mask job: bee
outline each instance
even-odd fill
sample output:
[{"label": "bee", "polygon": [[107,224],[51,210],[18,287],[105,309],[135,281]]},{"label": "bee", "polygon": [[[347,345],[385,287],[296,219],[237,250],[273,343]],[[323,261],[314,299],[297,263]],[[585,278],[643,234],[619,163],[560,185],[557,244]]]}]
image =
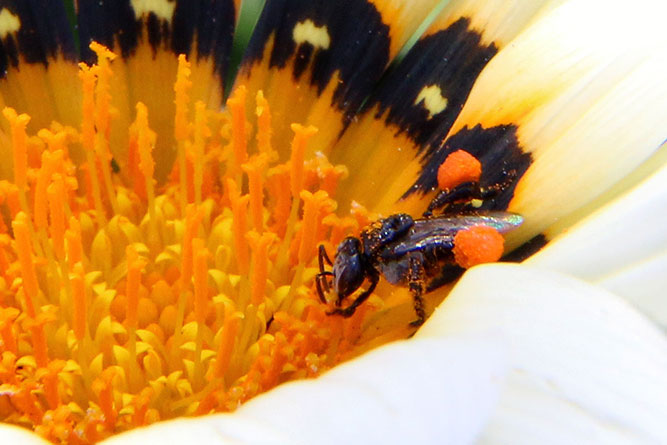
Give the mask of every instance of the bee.
[{"label": "bee", "polygon": [[[522,224],[523,218],[516,214],[498,211],[489,211],[470,214],[448,214],[414,219],[408,214],[395,214],[375,222],[362,231],[359,237],[348,236],[338,246],[333,262],[329,259],[323,245],[319,246],[319,272],[316,278],[316,286],[320,300],[327,305],[326,295],[333,289],[335,295],[334,308],[327,314],[351,317],[355,311],[373,292],[382,276],[391,284],[408,287],[413,297],[414,310],[418,318],[410,324],[418,327],[426,320],[422,295],[434,279],[438,278],[445,267],[456,265],[452,251],[454,238],[459,231],[480,225],[491,227],[501,233],[506,233]],[[343,302],[357,290],[367,279],[370,284],[347,306],[343,308]],[[331,271],[325,270],[325,262],[331,267]]]}]

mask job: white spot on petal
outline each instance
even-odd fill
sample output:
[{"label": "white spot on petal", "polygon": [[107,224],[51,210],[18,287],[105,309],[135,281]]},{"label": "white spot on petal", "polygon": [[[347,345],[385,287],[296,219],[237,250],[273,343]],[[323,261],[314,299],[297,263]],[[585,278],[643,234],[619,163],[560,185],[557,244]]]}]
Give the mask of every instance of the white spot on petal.
[{"label": "white spot on petal", "polygon": [[0,38],[5,38],[8,34],[13,33],[19,30],[21,26],[21,22],[18,16],[14,14],[6,8],[3,8],[0,12]]},{"label": "white spot on petal", "polygon": [[137,19],[141,18],[143,15],[147,15],[151,13],[155,14],[159,18],[168,22],[171,22],[174,12],[176,4],[174,1],[166,0],[131,0],[131,4]]},{"label": "white spot on petal", "polygon": [[432,85],[428,86],[425,86],[420,92],[414,102],[415,105],[422,103],[423,107],[429,112],[429,119],[446,109],[448,102],[446,98],[442,94],[440,87],[436,85]]},{"label": "white spot on petal", "polygon": [[297,23],[293,30],[293,39],[298,46],[304,43],[310,43],[313,47],[323,49],[328,49],[330,45],[330,37],[326,26],[317,27],[313,21],[309,19],[298,23]]}]

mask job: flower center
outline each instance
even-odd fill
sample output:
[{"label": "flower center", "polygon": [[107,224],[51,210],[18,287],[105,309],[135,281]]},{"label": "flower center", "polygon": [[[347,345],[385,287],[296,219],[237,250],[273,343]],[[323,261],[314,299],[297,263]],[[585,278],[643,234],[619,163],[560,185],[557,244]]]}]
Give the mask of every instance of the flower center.
[{"label": "flower center", "polygon": [[[271,110],[261,91],[254,100],[257,125],[252,131],[246,119],[246,89],[237,87],[223,111],[207,109],[202,102],[190,104],[190,66],[184,56],[180,56],[175,91],[174,142],[177,158],[164,185],[154,181],[155,168],[166,169],[152,153],[157,139],[164,136],[152,131],[150,111],[140,102],[127,133],[127,148],[115,147],[111,129],[119,112],[112,107],[112,52],[95,43],[98,65],[80,65],[83,113],[79,130],[55,124],[32,135],[27,134],[28,116],[7,108],[2,112],[10,124],[14,179],[0,181],[0,338],[3,344],[0,365],[0,420],[29,426],[51,441],[95,442],[119,431],[178,416],[233,410],[241,403],[285,381],[315,376],[358,352],[363,321],[383,303],[374,296],[350,318],[328,316],[314,286],[318,246],[323,243],[330,253],[347,234],[357,232],[372,219],[360,205],[347,217],[334,214],[337,183],[348,174],[345,167],[331,165],[323,155],[304,160],[307,144],[318,129],[292,124],[291,159],[281,163],[272,138]],[[110,153],[123,151],[128,163],[120,165]]]}]

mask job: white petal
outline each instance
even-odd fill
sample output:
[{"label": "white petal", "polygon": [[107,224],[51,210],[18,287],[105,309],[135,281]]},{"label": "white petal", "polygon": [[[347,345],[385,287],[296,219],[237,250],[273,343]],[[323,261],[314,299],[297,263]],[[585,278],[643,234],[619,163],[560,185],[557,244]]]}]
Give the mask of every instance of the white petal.
[{"label": "white petal", "polygon": [[35,445],[47,445],[50,443],[26,429],[17,427],[17,426],[6,424],[0,424],[0,443],[5,444]]},{"label": "white petal", "polygon": [[630,191],[609,205],[599,210],[558,238],[526,262],[531,265],[566,273],[600,285],[633,302],[650,317],[661,322],[663,326],[667,325],[667,303],[665,291],[667,287],[667,265],[664,257],[667,250],[667,231],[664,226],[667,219],[667,164],[657,172]]},{"label": "white petal", "polygon": [[379,349],[338,367],[315,380],[296,382],[284,385],[245,404],[235,414],[207,416],[203,418],[170,422],[115,437],[105,442],[110,444],[139,443],[146,445],[150,443],[179,443],[193,437],[202,438],[204,443],[275,443],[308,444],[375,443],[404,443],[437,444],[446,439],[452,443],[470,443],[477,437],[495,406],[504,373],[499,340],[491,336],[464,336],[444,339],[432,338],[395,343]]},{"label": "white petal", "polygon": [[509,338],[510,373],[498,407],[482,437],[482,443],[602,443],[634,441],[664,443],[667,439],[665,424],[667,413],[667,341],[662,333],[621,299],[591,285],[557,273],[510,264],[481,266],[468,271],[418,336],[476,334],[496,330]]},{"label": "white petal", "polygon": [[599,280],[596,284],[616,294],[625,298],[638,309],[664,329],[667,329],[667,250],[661,254],[641,262],[634,263]]}]

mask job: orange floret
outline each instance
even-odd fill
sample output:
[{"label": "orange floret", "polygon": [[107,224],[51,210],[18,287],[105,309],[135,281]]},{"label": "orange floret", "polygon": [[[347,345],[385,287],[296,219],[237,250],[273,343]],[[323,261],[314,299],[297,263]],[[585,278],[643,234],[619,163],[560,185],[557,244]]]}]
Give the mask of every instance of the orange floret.
[{"label": "orange floret", "polygon": [[445,190],[450,189],[465,182],[478,181],[481,175],[482,167],[480,161],[464,150],[457,150],[449,155],[439,167],[437,175],[438,185],[440,189]]},{"label": "orange floret", "polygon": [[504,248],[504,237],[496,230],[487,226],[475,226],[468,229],[459,231],[454,238],[454,245],[453,252],[455,256],[455,260],[458,265],[466,269],[479,264],[497,261],[502,255]]}]

